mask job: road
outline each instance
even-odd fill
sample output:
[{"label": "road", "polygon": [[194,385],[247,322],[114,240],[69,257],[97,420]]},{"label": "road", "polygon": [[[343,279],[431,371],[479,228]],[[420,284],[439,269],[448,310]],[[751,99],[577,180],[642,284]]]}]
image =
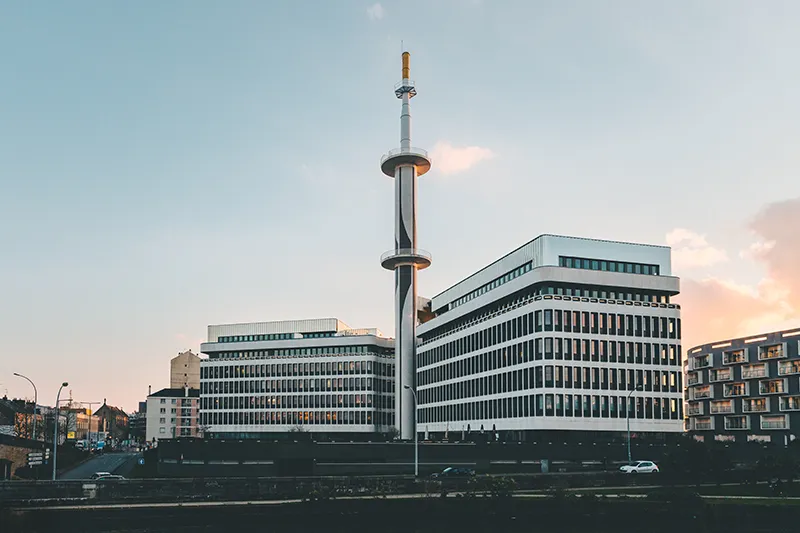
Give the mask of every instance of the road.
[{"label": "road", "polygon": [[125,476],[135,463],[136,459],[139,454],[134,452],[121,452],[119,453],[106,453],[100,454],[70,470],[59,476],[60,479],[88,479],[93,473],[98,472],[120,473]]}]

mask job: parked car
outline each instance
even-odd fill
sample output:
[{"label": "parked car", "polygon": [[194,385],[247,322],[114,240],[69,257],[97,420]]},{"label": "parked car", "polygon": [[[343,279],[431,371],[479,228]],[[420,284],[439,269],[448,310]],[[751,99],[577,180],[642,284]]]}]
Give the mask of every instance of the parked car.
[{"label": "parked car", "polygon": [[103,477],[113,475],[109,472],[96,472],[90,476],[90,479],[95,480],[100,478]]},{"label": "parked car", "polygon": [[444,469],[441,473],[435,473],[431,476],[434,478],[455,477],[468,477],[476,475],[474,469],[466,468],[459,468],[449,467]]},{"label": "parked car", "polygon": [[97,481],[113,481],[126,480],[126,478],[120,475],[115,475],[109,474],[111,475],[102,476],[98,478],[97,477]]},{"label": "parked car", "polygon": [[659,468],[654,462],[650,461],[638,461],[628,465],[624,465],[620,467],[620,471],[627,474],[648,473],[659,473]]}]

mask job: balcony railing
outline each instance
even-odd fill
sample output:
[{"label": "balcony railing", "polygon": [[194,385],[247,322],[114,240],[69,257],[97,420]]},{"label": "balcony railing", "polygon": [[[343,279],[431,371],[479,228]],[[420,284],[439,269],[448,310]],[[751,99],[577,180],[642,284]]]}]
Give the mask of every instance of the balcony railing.
[{"label": "balcony railing", "polygon": [[713,422],[711,421],[695,421],[695,430],[712,430],[713,428]]},{"label": "balcony railing", "polygon": [[787,429],[788,427],[786,419],[774,419],[766,420],[762,419],[761,424],[761,428],[766,430],[767,429]]},{"label": "balcony railing", "polygon": [[759,354],[759,359],[764,360],[782,358],[786,355],[784,355],[783,347],[779,345],[775,346],[771,346],[761,350]]},{"label": "balcony railing", "polygon": [[712,403],[710,407],[710,412],[713,414],[732,413],[733,409],[732,405],[728,404],[714,404]]},{"label": "balcony railing", "polygon": [[688,376],[687,383],[689,385],[696,385],[701,383],[701,380],[698,374],[691,374]]},{"label": "balcony railing", "polygon": [[727,387],[723,389],[723,397],[732,397],[747,396],[747,389],[744,387],[733,387],[729,388]]},{"label": "balcony railing", "polygon": [[726,372],[718,371],[711,371],[709,381],[712,382],[731,381],[733,378],[732,372],[728,368]]},{"label": "balcony railing", "polygon": [[796,411],[800,410],[800,397],[795,396],[791,397],[785,397],[780,399],[780,411]]},{"label": "balcony railing", "polygon": [[766,366],[764,365],[758,367],[742,368],[742,378],[745,379],[768,377],[768,371]]},{"label": "balcony railing", "polygon": [[734,430],[749,429],[749,417],[733,417],[725,419],[725,430]]},{"label": "balcony railing", "polygon": [[735,364],[747,362],[747,358],[746,353],[742,350],[738,351],[730,352],[723,353],[723,364]]},{"label": "balcony railing", "polygon": [[702,399],[711,398],[712,394],[710,390],[701,391],[697,390],[695,390],[693,394],[694,399]]},{"label": "balcony railing", "polygon": [[782,380],[778,381],[760,382],[759,385],[759,394],[780,394],[786,392],[785,382]]},{"label": "balcony railing", "polygon": [[690,406],[687,411],[690,416],[702,415],[703,413],[702,405],[698,405],[696,406]]},{"label": "balcony railing", "polygon": [[778,369],[778,375],[788,375],[800,373],[800,361],[789,361],[785,362],[780,362]]},{"label": "balcony railing", "polygon": [[742,411],[746,413],[750,413],[769,412],[769,407],[766,402],[760,402],[748,401],[744,400]]}]

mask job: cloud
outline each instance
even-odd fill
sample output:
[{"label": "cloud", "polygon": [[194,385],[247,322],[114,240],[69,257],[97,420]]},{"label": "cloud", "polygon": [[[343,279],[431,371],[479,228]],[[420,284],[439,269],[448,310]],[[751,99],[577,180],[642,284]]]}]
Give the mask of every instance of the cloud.
[{"label": "cloud", "polygon": [[[698,280],[683,278],[681,294],[675,301],[681,304],[683,321],[683,344],[685,348],[725,339],[800,327],[800,270],[797,266],[800,260],[800,199],[795,199],[767,205],[750,221],[748,227],[754,234],[757,240],[739,256],[756,261],[764,267],[765,275],[756,285],[750,286],[716,278]],[[682,236],[679,232],[673,238]],[[701,243],[695,238],[695,244]]]},{"label": "cloud", "polygon": [[677,271],[710,266],[727,261],[728,257],[726,251],[711,246],[706,240],[705,236],[684,228],[675,228],[665,236],[667,244],[672,247],[672,258],[673,266]]},{"label": "cloud", "polygon": [[371,6],[367,8],[367,14],[370,20],[379,20],[383,18],[385,13],[383,6],[379,3],[376,3]]},{"label": "cloud", "polygon": [[477,146],[470,146],[458,148],[445,141],[438,141],[431,152],[434,167],[445,175],[450,174],[454,174],[468,170],[477,164],[481,161],[493,158],[495,155],[490,149]]}]

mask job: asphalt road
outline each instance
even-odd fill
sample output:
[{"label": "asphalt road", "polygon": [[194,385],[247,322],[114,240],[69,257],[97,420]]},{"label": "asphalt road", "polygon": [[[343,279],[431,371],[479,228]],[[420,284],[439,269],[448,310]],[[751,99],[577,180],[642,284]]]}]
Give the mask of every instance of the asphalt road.
[{"label": "asphalt road", "polygon": [[108,453],[100,454],[70,470],[59,476],[60,479],[87,479],[96,472],[119,473],[124,476],[133,464],[134,465],[138,454],[134,452],[121,452],[119,453]]}]

